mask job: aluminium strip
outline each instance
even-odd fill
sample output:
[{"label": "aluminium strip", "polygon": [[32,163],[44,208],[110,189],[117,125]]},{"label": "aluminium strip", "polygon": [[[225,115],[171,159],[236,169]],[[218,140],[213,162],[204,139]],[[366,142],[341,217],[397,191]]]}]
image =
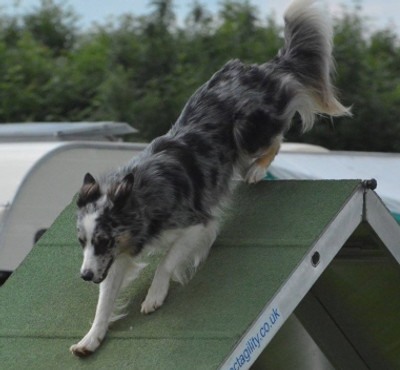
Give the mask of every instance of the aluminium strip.
[{"label": "aluminium strip", "polygon": [[[364,188],[360,185],[345,203],[342,208],[316,241],[310,248],[299,264],[274,296],[267,304],[253,323],[247,330],[220,366],[221,370],[239,370],[249,369],[261,353],[314,284],[328,266],[347,240],[362,221],[363,216]],[[312,258],[318,255],[318,261]]]},{"label": "aluminium strip", "polygon": [[368,190],[365,195],[365,219],[373,229],[389,251],[400,265],[400,226],[396,221],[390,212],[375,192]]}]

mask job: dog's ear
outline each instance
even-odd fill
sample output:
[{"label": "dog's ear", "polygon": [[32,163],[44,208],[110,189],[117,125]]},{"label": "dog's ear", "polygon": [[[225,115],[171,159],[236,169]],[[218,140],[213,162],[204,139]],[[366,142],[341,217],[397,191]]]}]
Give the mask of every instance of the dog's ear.
[{"label": "dog's ear", "polygon": [[99,184],[97,183],[95,179],[90,173],[86,173],[84,177],[83,184],[80,190],[78,197],[77,204],[79,208],[80,208],[90,203],[95,201],[101,196]]},{"label": "dog's ear", "polygon": [[126,203],[129,198],[131,194],[134,182],[134,176],[131,172],[123,178],[121,182],[112,187],[108,193],[108,197],[113,203],[115,207],[120,208]]},{"label": "dog's ear", "polygon": [[96,181],[94,177],[89,173],[86,173],[84,177],[83,184],[84,185],[92,184],[90,185],[92,185],[96,183]]}]

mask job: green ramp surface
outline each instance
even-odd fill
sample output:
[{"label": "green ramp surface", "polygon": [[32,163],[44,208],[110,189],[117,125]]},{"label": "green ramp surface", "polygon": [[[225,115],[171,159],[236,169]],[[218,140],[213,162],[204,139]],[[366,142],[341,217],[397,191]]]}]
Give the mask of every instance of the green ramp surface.
[{"label": "green ramp surface", "polygon": [[[24,261],[0,289],[0,359],[2,369],[111,369],[216,369],[222,364],[249,327],[253,323],[325,229],[360,185],[360,181],[267,181],[254,185],[241,185],[236,191],[232,202],[226,211],[222,229],[208,259],[186,287],[173,283],[165,303],[157,312],[146,316],[140,314],[140,307],[155,271],[156,261],[150,263],[133,285],[131,293],[133,297],[128,316],[112,324],[105,340],[97,352],[85,359],[75,358],[69,351],[69,346],[80,340],[90,328],[97,302],[98,286],[82,281],[78,275],[83,253],[76,240],[75,219],[76,207],[74,201],[66,208]],[[277,313],[275,320],[281,319]]]}]

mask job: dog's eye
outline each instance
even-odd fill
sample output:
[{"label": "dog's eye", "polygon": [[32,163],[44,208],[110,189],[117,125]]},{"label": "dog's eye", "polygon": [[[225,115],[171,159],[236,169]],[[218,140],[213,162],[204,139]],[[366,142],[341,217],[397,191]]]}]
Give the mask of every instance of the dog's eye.
[{"label": "dog's eye", "polygon": [[102,254],[100,253],[104,253],[107,249],[110,243],[110,239],[106,237],[97,237],[94,244],[95,246],[96,252]]},{"label": "dog's eye", "polygon": [[102,245],[107,245],[109,243],[109,239],[105,237],[99,237],[98,239],[97,237],[96,244],[100,245],[104,246]]},{"label": "dog's eye", "polygon": [[82,247],[84,247],[86,243],[86,241],[82,238],[78,238],[78,240]]}]

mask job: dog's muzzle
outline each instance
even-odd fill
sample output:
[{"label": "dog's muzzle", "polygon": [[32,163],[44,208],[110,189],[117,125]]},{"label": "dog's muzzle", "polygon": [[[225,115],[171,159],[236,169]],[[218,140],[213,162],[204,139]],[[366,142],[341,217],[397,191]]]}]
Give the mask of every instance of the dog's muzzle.
[{"label": "dog's muzzle", "polygon": [[101,276],[100,278],[96,278],[94,273],[90,268],[86,269],[84,269],[81,273],[81,278],[86,281],[91,281],[96,284],[98,284],[102,282],[107,276],[110,268],[114,261],[114,258],[112,258],[109,262],[104,272]]},{"label": "dog's muzzle", "polygon": [[92,281],[92,280],[94,276],[94,274],[92,270],[88,269],[86,270],[84,270],[81,274],[81,278],[86,281]]}]

